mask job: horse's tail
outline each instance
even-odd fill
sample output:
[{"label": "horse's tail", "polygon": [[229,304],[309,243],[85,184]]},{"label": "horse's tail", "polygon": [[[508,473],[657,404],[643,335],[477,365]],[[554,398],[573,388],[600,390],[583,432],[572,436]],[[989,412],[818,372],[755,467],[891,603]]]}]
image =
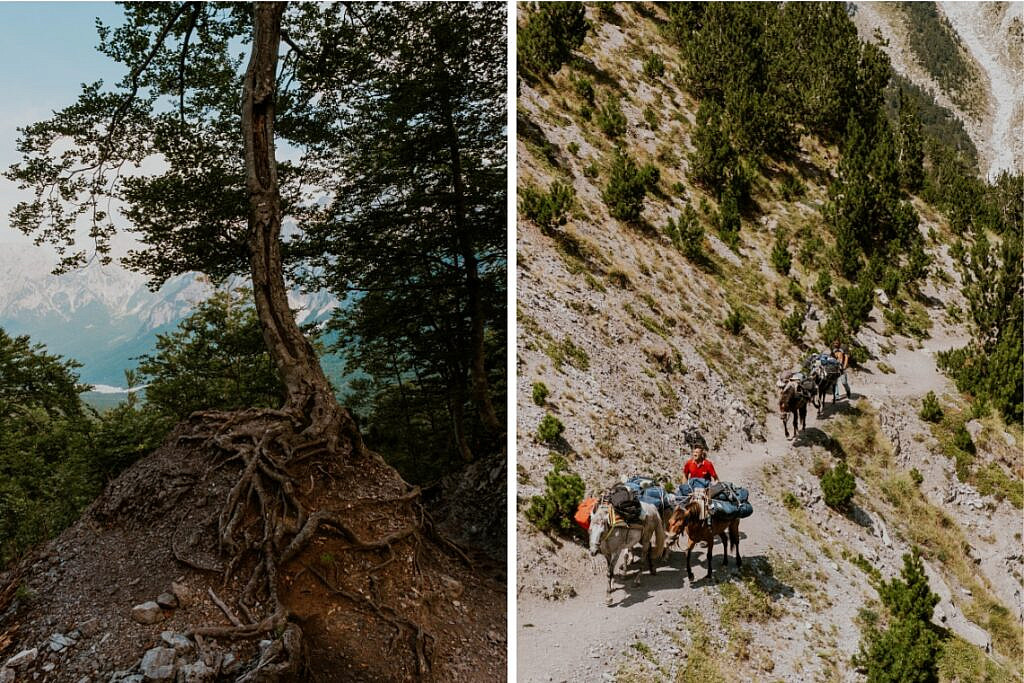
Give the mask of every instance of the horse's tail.
[{"label": "horse's tail", "polygon": [[656,543],[655,551],[655,555],[659,560],[662,559],[666,551],[666,532],[660,513],[652,516],[655,521],[655,526],[654,530]]}]

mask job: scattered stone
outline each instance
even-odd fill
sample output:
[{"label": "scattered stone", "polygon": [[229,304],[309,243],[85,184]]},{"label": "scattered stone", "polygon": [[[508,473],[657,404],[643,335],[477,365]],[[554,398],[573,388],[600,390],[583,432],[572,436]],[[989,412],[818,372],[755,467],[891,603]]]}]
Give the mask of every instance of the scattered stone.
[{"label": "scattered stone", "polygon": [[154,680],[158,681],[174,679],[175,670],[175,653],[174,649],[161,647],[157,647],[147,651],[144,656],[140,665],[140,669],[146,680]]},{"label": "scattered stone", "polygon": [[972,440],[976,440],[978,436],[983,429],[982,425],[977,419],[973,419],[966,422],[965,427],[966,431],[970,434]]},{"label": "scattered stone", "polygon": [[195,603],[195,596],[193,590],[183,583],[176,582],[172,582],[171,587],[171,592],[176,599],[179,607],[185,608],[189,607]]},{"label": "scattered stone", "polygon": [[962,592],[966,595],[968,596],[972,596],[973,595],[971,590],[970,589],[965,587],[961,587]]},{"label": "scattered stone", "polygon": [[17,669],[30,664],[37,658],[38,652],[38,648],[31,648],[20,652],[7,660],[4,666],[11,669]]},{"label": "scattered stone", "polygon": [[238,663],[238,660],[233,652],[229,652],[225,654],[221,663],[221,670],[226,673],[230,673]]},{"label": "scattered stone", "polygon": [[78,625],[76,630],[80,631],[84,636],[89,637],[95,636],[101,630],[101,625],[98,618],[93,618],[78,624]]},{"label": "scattered stone", "polygon": [[172,593],[164,592],[158,596],[156,601],[159,606],[164,609],[176,609],[178,606],[178,599]]},{"label": "scattered stone", "polygon": [[55,633],[49,637],[48,643],[50,650],[54,652],[59,652],[75,644],[74,641],[59,633]]},{"label": "scattered stone", "polygon": [[186,665],[179,668],[176,681],[180,683],[206,683],[213,681],[216,673],[214,669],[207,666],[203,661],[200,660],[194,663]]},{"label": "scattered stone", "polygon": [[875,289],[874,293],[878,299],[879,303],[883,306],[889,306],[889,299],[886,293],[881,289]]},{"label": "scattered stone", "polygon": [[143,624],[154,624],[163,619],[162,611],[157,602],[149,601],[132,607],[132,618],[137,622]]},{"label": "scattered stone", "polygon": [[161,638],[166,645],[172,648],[178,653],[185,652],[192,649],[192,642],[184,635],[170,631],[162,631]]},{"label": "scattered stone", "polygon": [[41,667],[42,671],[48,673],[52,671],[56,668],[56,664],[52,662],[48,662]]},{"label": "scattered stone", "polygon": [[2,668],[0,671],[0,683],[14,683],[15,679],[15,673],[12,669],[6,668]]}]

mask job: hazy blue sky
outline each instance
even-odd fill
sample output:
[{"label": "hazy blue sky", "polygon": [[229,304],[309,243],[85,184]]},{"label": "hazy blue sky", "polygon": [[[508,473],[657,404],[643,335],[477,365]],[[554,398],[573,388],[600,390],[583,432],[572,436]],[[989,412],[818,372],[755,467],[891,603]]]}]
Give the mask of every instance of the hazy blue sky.
[{"label": "hazy blue sky", "polygon": [[[97,51],[98,38],[94,18],[99,17],[106,23],[118,24],[122,15],[121,8],[111,2],[0,2],[0,90],[5,105],[0,109],[0,168],[5,169],[17,160],[16,149],[17,128],[48,116],[51,112],[74,102],[80,90],[80,84],[100,79],[113,84],[124,76],[123,68]],[[27,242],[26,238],[8,227],[7,214],[18,198],[16,185],[0,177],[0,242]]]}]

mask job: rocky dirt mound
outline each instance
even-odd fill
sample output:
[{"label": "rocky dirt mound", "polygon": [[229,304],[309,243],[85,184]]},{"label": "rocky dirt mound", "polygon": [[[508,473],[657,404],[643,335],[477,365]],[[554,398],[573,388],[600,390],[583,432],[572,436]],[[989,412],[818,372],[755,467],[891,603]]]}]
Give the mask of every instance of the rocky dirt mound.
[{"label": "rocky dirt mound", "polygon": [[[311,457],[288,470],[301,489],[292,492],[311,513],[330,511],[335,521],[319,525],[301,550],[282,563],[274,585],[290,619],[263,633],[237,626],[259,622],[271,599],[247,588],[258,561],[249,555],[228,563],[218,546],[217,519],[241,474],[241,465],[197,436],[196,416],[172,433],[165,445],[117,478],[75,524],[3,577],[0,604],[0,680],[99,681],[185,680],[278,680],[263,667],[293,646],[293,625],[302,632],[304,669],[281,676],[281,680],[359,681],[426,680],[467,681],[501,677],[505,669],[505,586],[469,567],[462,552],[434,531],[414,489],[410,489],[375,453],[357,450],[343,461]],[[243,535],[260,525],[249,515],[237,521]]]}]

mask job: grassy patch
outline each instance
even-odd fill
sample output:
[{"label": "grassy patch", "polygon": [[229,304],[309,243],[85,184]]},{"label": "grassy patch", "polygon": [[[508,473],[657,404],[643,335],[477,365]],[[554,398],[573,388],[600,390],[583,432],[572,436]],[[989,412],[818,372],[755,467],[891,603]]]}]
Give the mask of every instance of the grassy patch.
[{"label": "grassy patch", "polygon": [[721,644],[712,637],[708,625],[700,614],[692,610],[687,609],[682,611],[682,619],[691,636],[691,644],[680,643],[681,647],[688,653],[684,665],[679,668],[675,679],[676,683],[704,683],[720,679],[723,675],[716,662],[720,659]]},{"label": "grassy patch", "polygon": [[589,370],[589,357],[586,351],[582,348],[574,344],[567,335],[561,342],[552,340],[545,347],[545,352],[551,359],[556,369],[561,371],[564,364],[566,363],[582,371]]},{"label": "grassy patch", "polygon": [[942,681],[975,681],[987,683],[1010,683],[1018,679],[986,656],[982,649],[953,635],[944,641],[937,663],[937,668]]}]

